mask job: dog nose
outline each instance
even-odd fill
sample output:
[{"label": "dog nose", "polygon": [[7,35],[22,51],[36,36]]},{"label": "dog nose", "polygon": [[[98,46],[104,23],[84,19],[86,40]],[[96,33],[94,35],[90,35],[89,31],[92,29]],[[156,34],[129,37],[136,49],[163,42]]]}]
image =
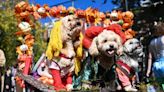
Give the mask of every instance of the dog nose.
[{"label": "dog nose", "polygon": [[76,25],[81,26],[81,23],[79,22],[76,23],[78,24]]},{"label": "dog nose", "polygon": [[112,45],[110,45],[110,48],[114,48],[114,46]]}]

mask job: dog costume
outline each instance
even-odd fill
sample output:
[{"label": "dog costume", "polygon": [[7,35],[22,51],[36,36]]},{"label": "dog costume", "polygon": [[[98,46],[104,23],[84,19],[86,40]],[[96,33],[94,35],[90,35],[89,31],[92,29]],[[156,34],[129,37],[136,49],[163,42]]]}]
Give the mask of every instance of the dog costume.
[{"label": "dog costume", "polygon": [[126,92],[127,91],[136,91],[138,90],[134,88],[133,85],[133,84],[136,80],[136,75],[138,71],[139,65],[139,58],[141,58],[143,54],[143,50],[142,45],[138,42],[140,41],[134,38],[130,38],[132,39],[128,39],[124,44],[123,46],[124,50],[123,48],[123,53],[119,58],[119,60],[117,60],[116,65],[117,65],[116,70],[120,83]]},{"label": "dog costume", "polygon": [[[72,58],[66,57],[66,55],[62,54],[61,51],[64,46],[63,45],[61,34],[61,27],[62,23],[61,21],[57,21],[54,26],[54,27],[51,32],[50,37],[50,39],[46,53],[47,58],[51,61],[51,63],[49,67],[54,81],[53,86],[54,84],[55,90],[58,90],[65,89],[65,86],[68,90],[70,88],[71,90],[72,86],[71,88],[72,82],[72,72],[75,72],[75,75],[76,73],[77,75],[80,70],[80,60],[82,56],[82,44],[79,45],[75,51],[76,52],[76,56]],[[79,38],[76,38],[82,40],[82,34],[80,34]],[[70,63],[70,59],[74,60],[73,61],[73,62],[71,61]],[[63,60],[63,62],[59,62],[62,60]],[[55,58],[55,62],[54,60]]]},{"label": "dog costume", "polygon": [[[95,80],[96,77],[96,80],[100,78],[107,81],[112,80],[110,79],[111,75],[110,78],[108,75],[112,73],[112,74],[115,72],[110,71],[110,68],[109,71],[107,71],[108,69],[107,70],[99,64],[97,63],[99,62],[97,58],[102,58],[100,57],[99,57],[99,53],[96,59],[96,56],[93,55],[92,57],[91,52],[89,52],[89,55],[86,60],[86,64],[84,68],[84,71],[82,80],[85,81]],[[97,26],[92,26],[85,31],[84,39],[83,40],[83,44],[84,48],[89,49],[90,49],[90,47],[92,43],[93,39],[103,32],[104,29],[107,29],[109,32],[109,30],[113,32],[119,36],[121,39],[123,43],[125,41],[125,37],[123,32],[121,31],[121,27],[117,24],[113,24],[105,28]],[[95,76],[92,76],[92,74],[95,74]],[[120,46],[122,44],[121,42]],[[93,51],[92,49],[91,51]],[[101,82],[100,80],[99,82]],[[101,87],[103,87],[102,85]],[[103,73],[105,74],[102,74]]]}]

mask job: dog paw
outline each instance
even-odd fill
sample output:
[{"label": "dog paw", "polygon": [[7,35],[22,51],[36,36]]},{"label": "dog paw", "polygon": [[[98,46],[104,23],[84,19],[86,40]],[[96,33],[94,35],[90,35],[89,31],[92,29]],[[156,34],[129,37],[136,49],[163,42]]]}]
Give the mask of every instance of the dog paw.
[{"label": "dog paw", "polygon": [[91,89],[91,85],[86,83],[83,83],[82,86],[83,89]]},{"label": "dog paw", "polygon": [[119,84],[116,89],[118,90],[122,90],[122,88]]},{"label": "dog paw", "polygon": [[68,53],[68,57],[71,58],[75,56],[75,52],[74,51],[70,51],[69,49]]},{"label": "dog paw", "polygon": [[136,92],[139,91],[135,88],[134,88],[130,85],[125,87],[124,86],[124,90],[127,92],[130,92],[128,91],[132,92]]},{"label": "dog paw", "polygon": [[67,84],[66,87],[67,91],[71,91],[73,88],[72,84]]}]

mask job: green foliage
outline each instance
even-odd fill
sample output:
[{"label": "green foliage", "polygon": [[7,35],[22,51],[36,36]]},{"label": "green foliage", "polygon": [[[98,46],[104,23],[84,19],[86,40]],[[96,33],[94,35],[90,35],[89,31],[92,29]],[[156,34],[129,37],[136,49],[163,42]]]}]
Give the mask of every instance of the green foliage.
[{"label": "green foliage", "polygon": [[40,58],[41,54],[45,52],[47,45],[46,47],[47,43],[44,41],[43,40],[43,34],[45,30],[42,28],[40,23],[38,22],[36,22],[35,25],[35,29],[34,34],[35,38],[34,51],[34,62],[35,62]]},{"label": "green foliage", "polygon": [[0,39],[0,48],[4,51],[6,58],[7,62],[6,60],[6,65],[8,66],[12,64],[12,62],[15,62],[16,60],[15,48],[16,46],[16,39],[14,33],[15,32],[17,31],[17,25],[16,20],[14,16],[14,11],[9,8],[5,8],[7,9],[1,9],[0,12],[0,32],[1,30]]},{"label": "green foliage", "polygon": [[[17,59],[16,48],[18,46],[22,44],[17,40],[18,38],[14,33],[18,31],[17,24],[17,19],[16,19],[14,14],[14,10],[13,6],[14,7],[16,3],[17,5],[16,1],[12,3],[12,1],[11,0],[7,0],[7,1],[0,3],[0,34],[0,48],[4,51],[6,58],[6,66],[10,66],[15,63]],[[32,31],[35,37],[34,52],[34,61],[37,61],[41,55],[45,50],[46,46],[46,42],[44,42],[42,36],[43,38],[43,34],[44,30],[42,28],[40,23],[38,22],[34,23],[35,25],[35,27],[33,31]]]}]

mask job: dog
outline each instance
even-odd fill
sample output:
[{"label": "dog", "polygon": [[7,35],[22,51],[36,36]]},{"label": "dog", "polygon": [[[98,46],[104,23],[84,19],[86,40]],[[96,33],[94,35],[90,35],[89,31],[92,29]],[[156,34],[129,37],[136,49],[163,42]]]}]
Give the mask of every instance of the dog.
[{"label": "dog", "polygon": [[61,35],[64,46],[64,48],[60,51],[65,55],[66,55],[70,58],[74,56],[75,56],[74,47],[77,48],[80,43],[80,39],[76,39],[79,38],[81,30],[82,30],[82,25],[83,27],[82,23],[83,24],[81,20],[76,17],[78,16],[73,15],[69,15],[65,17],[61,20],[62,22],[61,30],[62,34]]},{"label": "dog", "polygon": [[[114,75],[114,73],[112,67],[114,65],[115,61],[115,55],[120,53],[122,50],[122,40],[120,36],[113,31],[107,30],[105,29],[95,37],[94,38],[92,42],[90,47],[89,48],[89,54],[94,57],[95,62],[94,62],[96,66],[95,67],[99,68],[93,72],[95,72],[96,80],[97,81],[99,82],[99,86],[103,89],[100,90],[105,91],[103,90],[111,91],[115,91],[115,81],[114,83],[115,77],[110,75]],[[84,83],[84,84],[81,85],[85,88],[89,87]],[[108,83],[107,85],[104,83]]]},{"label": "dog", "polygon": [[91,45],[89,49],[89,52],[91,55],[98,56],[99,65],[100,65],[105,69],[110,69],[114,63],[114,56],[115,54],[120,52],[122,49],[122,45],[120,36],[114,32],[113,31],[103,30],[103,32],[98,35],[98,36],[94,38]]},{"label": "dog", "polygon": [[[82,22],[81,20],[76,17],[78,16],[73,15],[69,15],[64,17],[59,21],[58,20],[55,24],[55,26],[52,30],[50,36],[50,40],[48,48],[46,53],[48,58],[51,63],[49,66],[50,71],[54,81],[55,90],[60,90],[65,89],[68,91],[70,91],[72,88],[72,74],[74,71],[75,66],[74,65],[75,61],[75,57],[79,55],[76,54],[76,50],[79,48],[81,41],[80,43],[80,39],[82,28]],[[65,79],[65,83],[64,81]]]},{"label": "dog", "polygon": [[117,65],[116,71],[118,76],[119,82],[120,80],[121,85],[125,91],[138,91],[137,89],[133,87],[133,82],[136,81],[136,73],[139,67],[139,62],[141,58],[144,53],[143,52],[143,47],[139,41],[139,40],[135,38],[130,38],[132,39],[129,39],[124,43],[123,48],[123,53],[119,58],[116,63]]}]

